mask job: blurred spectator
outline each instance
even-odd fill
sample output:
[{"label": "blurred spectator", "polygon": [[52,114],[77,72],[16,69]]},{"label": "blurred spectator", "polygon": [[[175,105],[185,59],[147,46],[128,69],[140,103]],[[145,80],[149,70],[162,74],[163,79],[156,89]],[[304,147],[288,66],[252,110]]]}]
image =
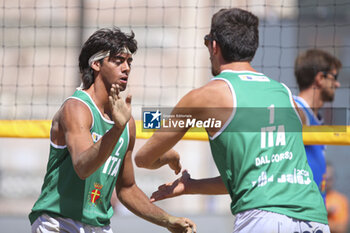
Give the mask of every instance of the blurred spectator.
[{"label": "blurred spectator", "polygon": [[[303,124],[308,126],[315,125],[323,125],[323,118],[320,114],[319,109],[323,107],[324,103],[334,101],[335,90],[341,86],[337,78],[342,64],[340,60],[327,52],[317,49],[311,49],[299,54],[295,61],[295,65],[294,70],[297,83],[300,91],[298,96],[294,96],[294,99],[301,111]],[[312,170],[313,176],[323,198],[325,199],[325,186],[326,162],[324,153],[325,149],[325,145],[306,145],[305,148],[308,162]]]},{"label": "blurred spectator", "polygon": [[326,172],[326,206],[328,214],[328,218],[330,230],[333,233],[343,233],[347,232],[348,224],[348,218],[349,214],[348,201],[347,197],[343,194],[333,189],[333,187],[335,176],[334,172],[334,168],[328,161]]}]

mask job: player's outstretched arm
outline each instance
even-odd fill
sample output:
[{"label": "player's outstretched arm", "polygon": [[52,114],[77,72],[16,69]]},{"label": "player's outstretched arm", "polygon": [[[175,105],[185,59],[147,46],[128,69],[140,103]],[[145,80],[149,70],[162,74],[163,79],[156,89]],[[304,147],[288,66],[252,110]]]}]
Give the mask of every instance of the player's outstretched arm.
[{"label": "player's outstretched arm", "polygon": [[185,170],[184,170],[181,177],[174,181],[160,186],[159,185],[158,190],[153,193],[150,199],[153,202],[182,195],[187,194],[204,194],[209,195],[228,194],[227,190],[220,176],[212,178],[196,180],[191,178],[189,173]]},{"label": "player's outstretched arm", "polygon": [[157,169],[167,164],[174,171],[176,175],[179,174],[182,168],[182,166],[180,162],[180,156],[178,152],[173,149],[170,149],[170,150],[166,152],[155,161],[146,168],[153,169]]},{"label": "player's outstretched arm", "polygon": [[135,155],[135,164],[139,167],[151,169],[156,169],[164,165],[168,164],[171,169],[175,171],[175,174],[177,174],[181,171],[180,156],[175,150],[171,149],[183,136],[186,132],[186,129],[178,129],[178,131],[173,130],[175,131],[167,132],[156,131],[152,136],[142,147]]},{"label": "player's outstretched arm", "polygon": [[180,217],[176,217],[171,215],[167,213],[163,210],[152,203],[150,201],[147,196],[143,193],[135,183],[133,167],[131,156],[135,140],[135,124],[132,118],[129,125],[130,133],[130,140],[129,147],[122,166],[116,185],[116,189],[118,197],[122,204],[135,214],[140,217],[155,224],[165,227],[171,232],[178,233],[182,233],[184,232],[189,233],[196,232],[196,224],[189,219]]},{"label": "player's outstretched arm", "polygon": [[[162,128],[156,131],[147,141],[140,149],[135,156],[135,164],[139,167],[151,169],[155,169],[167,164],[178,174],[181,169],[176,164],[179,157],[177,153],[171,149],[185,134],[190,127],[180,127],[177,125],[170,128]],[[171,115],[177,116],[177,114],[184,114],[182,111],[186,110],[185,114],[192,115],[190,116],[195,116],[195,113],[193,112],[194,106],[201,106],[195,103],[199,102],[194,100],[198,98],[194,93],[196,91],[192,91],[181,99],[177,105],[173,108]],[[173,121],[176,121],[177,119],[173,117]]]},{"label": "player's outstretched arm", "polygon": [[93,173],[108,159],[125,127],[131,116],[131,96],[127,97],[126,100],[122,99],[119,95],[119,91],[116,85],[113,85],[110,91],[110,105],[113,119],[115,124],[98,142],[94,143],[91,137],[90,129],[92,122],[92,117],[90,111],[85,104],[80,101],[73,99],[69,99],[60,110],[58,114],[54,117],[51,135],[53,141],[57,142],[58,145],[66,144],[71,155],[74,168],[77,174],[81,179],[85,179]]},{"label": "player's outstretched arm", "polygon": [[[222,92],[222,87],[227,88],[227,92],[231,92],[224,81],[216,82],[218,81],[212,81],[208,85],[191,91],[182,98],[173,109],[171,115],[175,116],[188,115],[191,119],[204,121],[214,117],[217,118],[218,111],[214,109],[223,108],[227,108],[228,102],[226,105],[222,105],[223,101]],[[135,162],[138,167],[154,169],[167,163],[170,165],[169,161],[175,161],[168,158],[168,151],[183,137],[185,133],[189,130],[190,126],[188,125],[181,127],[178,123],[177,125],[159,129],[147,141],[136,154],[135,158]],[[184,118],[174,117],[171,121],[175,122]],[[213,135],[212,129],[208,129],[208,134]],[[217,104],[221,102],[221,106]],[[227,114],[219,114],[223,116]],[[223,118],[221,122],[225,122]],[[175,169],[171,167],[172,169],[176,171]]]}]

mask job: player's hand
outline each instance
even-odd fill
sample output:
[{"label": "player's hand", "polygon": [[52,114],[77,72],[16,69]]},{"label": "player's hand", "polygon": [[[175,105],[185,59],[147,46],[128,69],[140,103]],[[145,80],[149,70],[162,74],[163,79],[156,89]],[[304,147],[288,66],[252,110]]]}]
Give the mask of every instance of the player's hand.
[{"label": "player's hand", "polygon": [[196,233],[196,224],[191,220],[187,218],[170,216],[169,221],[167,228],[170,232],[175,233]]},{"label": "player's hand", "polygon": [[153,192],[150,198],[150,201],[153,202],[165,199],[174,197],[185,194],[187,189],[190,184],[191,179],[190,174],[186,171],[188,170],[184,170],[181,177],[174,181],[170,183],[164,184],[160,186],[159,186],[157,191]]},{"label": "player's hand", "polygon": [[174,170],[174,171],[176,175],[179,174],[182,168],[180,161],[180,156],[178,152],[172,149],[171,149],[163,155],[168,162],[168,164],[171,169]]},{"label": "player's hand", "polygon": [[115,84],[112,84],[112,86],[110,90],[109,99],[110,106],[112,113],[112,118],[114,122],[118,128],[123,128],[131,118],[131,95],[128,95],[126,99],[121,98],[120,93],[119,85]]}]

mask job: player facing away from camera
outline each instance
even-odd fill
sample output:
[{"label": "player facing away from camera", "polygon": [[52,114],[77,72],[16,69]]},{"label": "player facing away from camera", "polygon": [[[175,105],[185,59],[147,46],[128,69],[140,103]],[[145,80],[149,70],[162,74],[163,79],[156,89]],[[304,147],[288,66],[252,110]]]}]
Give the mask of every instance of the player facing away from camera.
[{"label": "player facing away from camera", "polygon": [[[245,10],[234,8],[219,10],[212,18],[210,33],[203,38],[208,49],[214,77],[209,83],[188,93],[177,104],[170,115],[184,114],[184,111],[194,119],[202,121],[212,118],[222,121],[222,127],[207,128],[212,154],[220,174],[219,177],[195,180],[186,172],[178,179],[171,183],[163,185],[152,195],[151,200],[155,201],[184,194],[229,194],[232,200],[231,211],[236,217],[233,232],[257,232],[261,233],[282,232],[328,232],[327,215],[323,200],[313,179],[312,173],[307,161],[302,138],[302,125],[290,91],[286,86],[256,71],[250,64],[258,47],[258,18]],[[176,171],[182,168],[173,166],[180,156],[170,149],[184,136],[188,128],[175,127],[170,130],[163,128],[155,132],[135,156],[136,166],[153,169],[168,163]]]},{"label": "player facing away from camera", "polygon": [[85,43],[79,57],[79,65],[82,76],[82,84],[71,97],[67,98],[53,118],[50,137],[50,153],[45,177],[40,196],[34,205],[29,216],[33,232],[113,232],[109,225],[113,212],[111,204],[111,198],[114,188],[120,201],[131,211],[137,215],[151,222],[167,228],[170,232],[194,232],[196,227],[191,220],[170,215],[150,202],[148,198],[138,187],[135,182],[131,156],[135,141],[135,124],[131,114],[131,95],[124,99],[120,97],[120,92],[126,88],[131,69],[132,57],[137,49],[137,44],[133,33],[125,34],[117,28],[97,30]]}]

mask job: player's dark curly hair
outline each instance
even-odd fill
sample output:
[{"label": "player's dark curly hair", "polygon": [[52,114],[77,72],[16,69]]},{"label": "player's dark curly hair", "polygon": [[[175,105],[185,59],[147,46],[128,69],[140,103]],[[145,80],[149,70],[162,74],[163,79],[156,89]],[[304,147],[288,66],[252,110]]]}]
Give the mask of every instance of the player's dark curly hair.
[{"label": "player's dark curly hair", "polygon": [[248,61],[252,60],[258,47],[259,43],[259,32],[258,30],[259,20],[256,16],[249,12],[238,8],[232,8],[230,9],[222,9],[213,15],[211,26],[210,36],[218,43],[221,49],[223,57],[226,62]]},{"label": "player's dark curly hair", "polygon": [[104,28],[100,29],[90,36],[83,46],[79,58],[79,68],[82,75],[83,89],[89,88],[94,82],[94,76],[93,69],[89,66],[88,61],[91,56],[100,51],[110,51],[110,58],[114,57],[122,51],[124,47],[128,48],[132,54],[137,51],[137,43],[134,37],[133,31],[129,34],[124,33],[117,27],[110,28],[112,29]]}]

